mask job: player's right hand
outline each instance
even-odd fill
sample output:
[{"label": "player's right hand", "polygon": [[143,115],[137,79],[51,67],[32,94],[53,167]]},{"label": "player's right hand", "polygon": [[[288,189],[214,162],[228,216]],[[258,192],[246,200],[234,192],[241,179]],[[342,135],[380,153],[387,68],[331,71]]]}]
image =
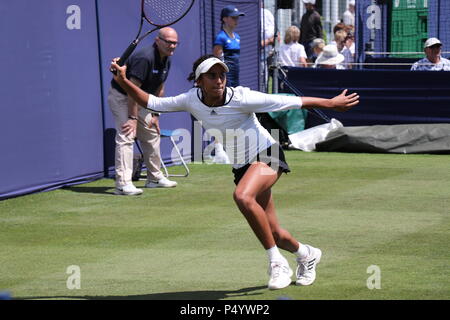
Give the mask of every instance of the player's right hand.
[{"label": "player's right hand", "polygon": [[[118,57],[112,60],[110,67],[111,73],[112,71],[114,75],[114,79],[117,81],[119,81],[126,78],[126,65],[122,66],[119,66],[117,63],[120,58]],[[114,72],[115,71],[117,72]]]}]

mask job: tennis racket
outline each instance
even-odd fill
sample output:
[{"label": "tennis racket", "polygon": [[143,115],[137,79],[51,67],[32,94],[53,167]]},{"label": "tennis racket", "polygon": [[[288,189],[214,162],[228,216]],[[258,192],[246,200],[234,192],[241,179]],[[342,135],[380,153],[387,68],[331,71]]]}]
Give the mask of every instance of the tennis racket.
[{"label": "tennis racket", "polygon": [[[118,62],[118,66],[123,66],[128,58],[133,52],[137,46],[142,40],[153,32],[160,29],[174,24],[183,18],[190,10],[196,0],[141,0],[141,16],[139,29],[135,38],[123,53]],[[151,29],[142,35],[141,34],[144,24],[144,20],[151,25]],[[116,74],[116,70],[110,70],[115,74]]]}]

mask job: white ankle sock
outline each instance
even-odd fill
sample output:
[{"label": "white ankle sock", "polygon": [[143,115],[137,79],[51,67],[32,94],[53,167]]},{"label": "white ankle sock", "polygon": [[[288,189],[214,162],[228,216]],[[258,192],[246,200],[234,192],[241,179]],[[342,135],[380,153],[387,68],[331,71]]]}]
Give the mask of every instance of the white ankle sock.
[{"label": "white ankle sock", "polygon": [[309,254],[310,253],[308,247],[306,245],[299,243],[299,248],[294,254],[300,259],[305,259]]},{"label": "white ankle sock", "polygon": [[267,250],[266,251],[268,255],[269,262],[278,261],[285,261],[285,259],[281,254],[277,246],[275,246]]}]

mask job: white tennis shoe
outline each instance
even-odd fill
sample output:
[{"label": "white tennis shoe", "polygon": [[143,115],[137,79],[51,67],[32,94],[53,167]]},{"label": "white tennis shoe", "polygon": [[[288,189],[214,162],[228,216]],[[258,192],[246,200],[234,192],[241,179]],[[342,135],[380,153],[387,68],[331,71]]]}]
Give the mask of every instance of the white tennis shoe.
[{"label": "white tennis shoe", "polygon": [[139,195],[143,193],[143,190],[141,189],[136,188],[133,184],[129,184],[122,187],[116,187],[115,190],[114,194],[119,195]]},{"label": "white tennis shoe", "polygon": [[157,181],[147,181],[146,185],[146,188],[168,188],[175,187],[177,186],[177,182],[169,180],[165,176]]},{"label": "white tennis shoe", "polygon": [[268,288],[271,290],[281,289],[286,287],[291,284],[291,279],[293,272],[289,265],[287,261],[274,261],[270,263],[268,272],[270,277],[268,284]]},{"label": "white tennis shoe", "polygon": [[296,278],[297,276],[296,285],[306,286],[311,285],[315,281],[316,277],[316,266],[320,261],[322,254],[321,250],[308,245],[304,245],[307,246],[310,253],[305,259],[301,260],[297,257],[297,263],[298,265],[296,271]]}]

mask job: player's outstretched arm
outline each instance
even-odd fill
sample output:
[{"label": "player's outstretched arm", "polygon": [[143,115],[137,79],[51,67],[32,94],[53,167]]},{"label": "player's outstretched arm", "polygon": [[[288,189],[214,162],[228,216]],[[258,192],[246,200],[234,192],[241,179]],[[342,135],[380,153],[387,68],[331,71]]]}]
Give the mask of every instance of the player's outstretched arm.
[{"label": "player's outstretched arm", "polygon": [[149,98],[149,94],[144,91],[137,86],[126,78],[126,65],[120,66],[116,63],[119,58],[114,58],[109,69],[117,71],[114,77],[115,81],[123,88],[132,99],[142,107],[146,108],[148,103]]},{"label": "player's outstretched arm", "polygon": [[313,97],[302,97],[302,108],[308,109],[309,108],[317,108],[328,109],[336,111],[342,112],[346,111],[359,104],[359,96],[356,92],[346,96],[348,90],[346,88],[341,94],[330,99],[319,98]]}]

